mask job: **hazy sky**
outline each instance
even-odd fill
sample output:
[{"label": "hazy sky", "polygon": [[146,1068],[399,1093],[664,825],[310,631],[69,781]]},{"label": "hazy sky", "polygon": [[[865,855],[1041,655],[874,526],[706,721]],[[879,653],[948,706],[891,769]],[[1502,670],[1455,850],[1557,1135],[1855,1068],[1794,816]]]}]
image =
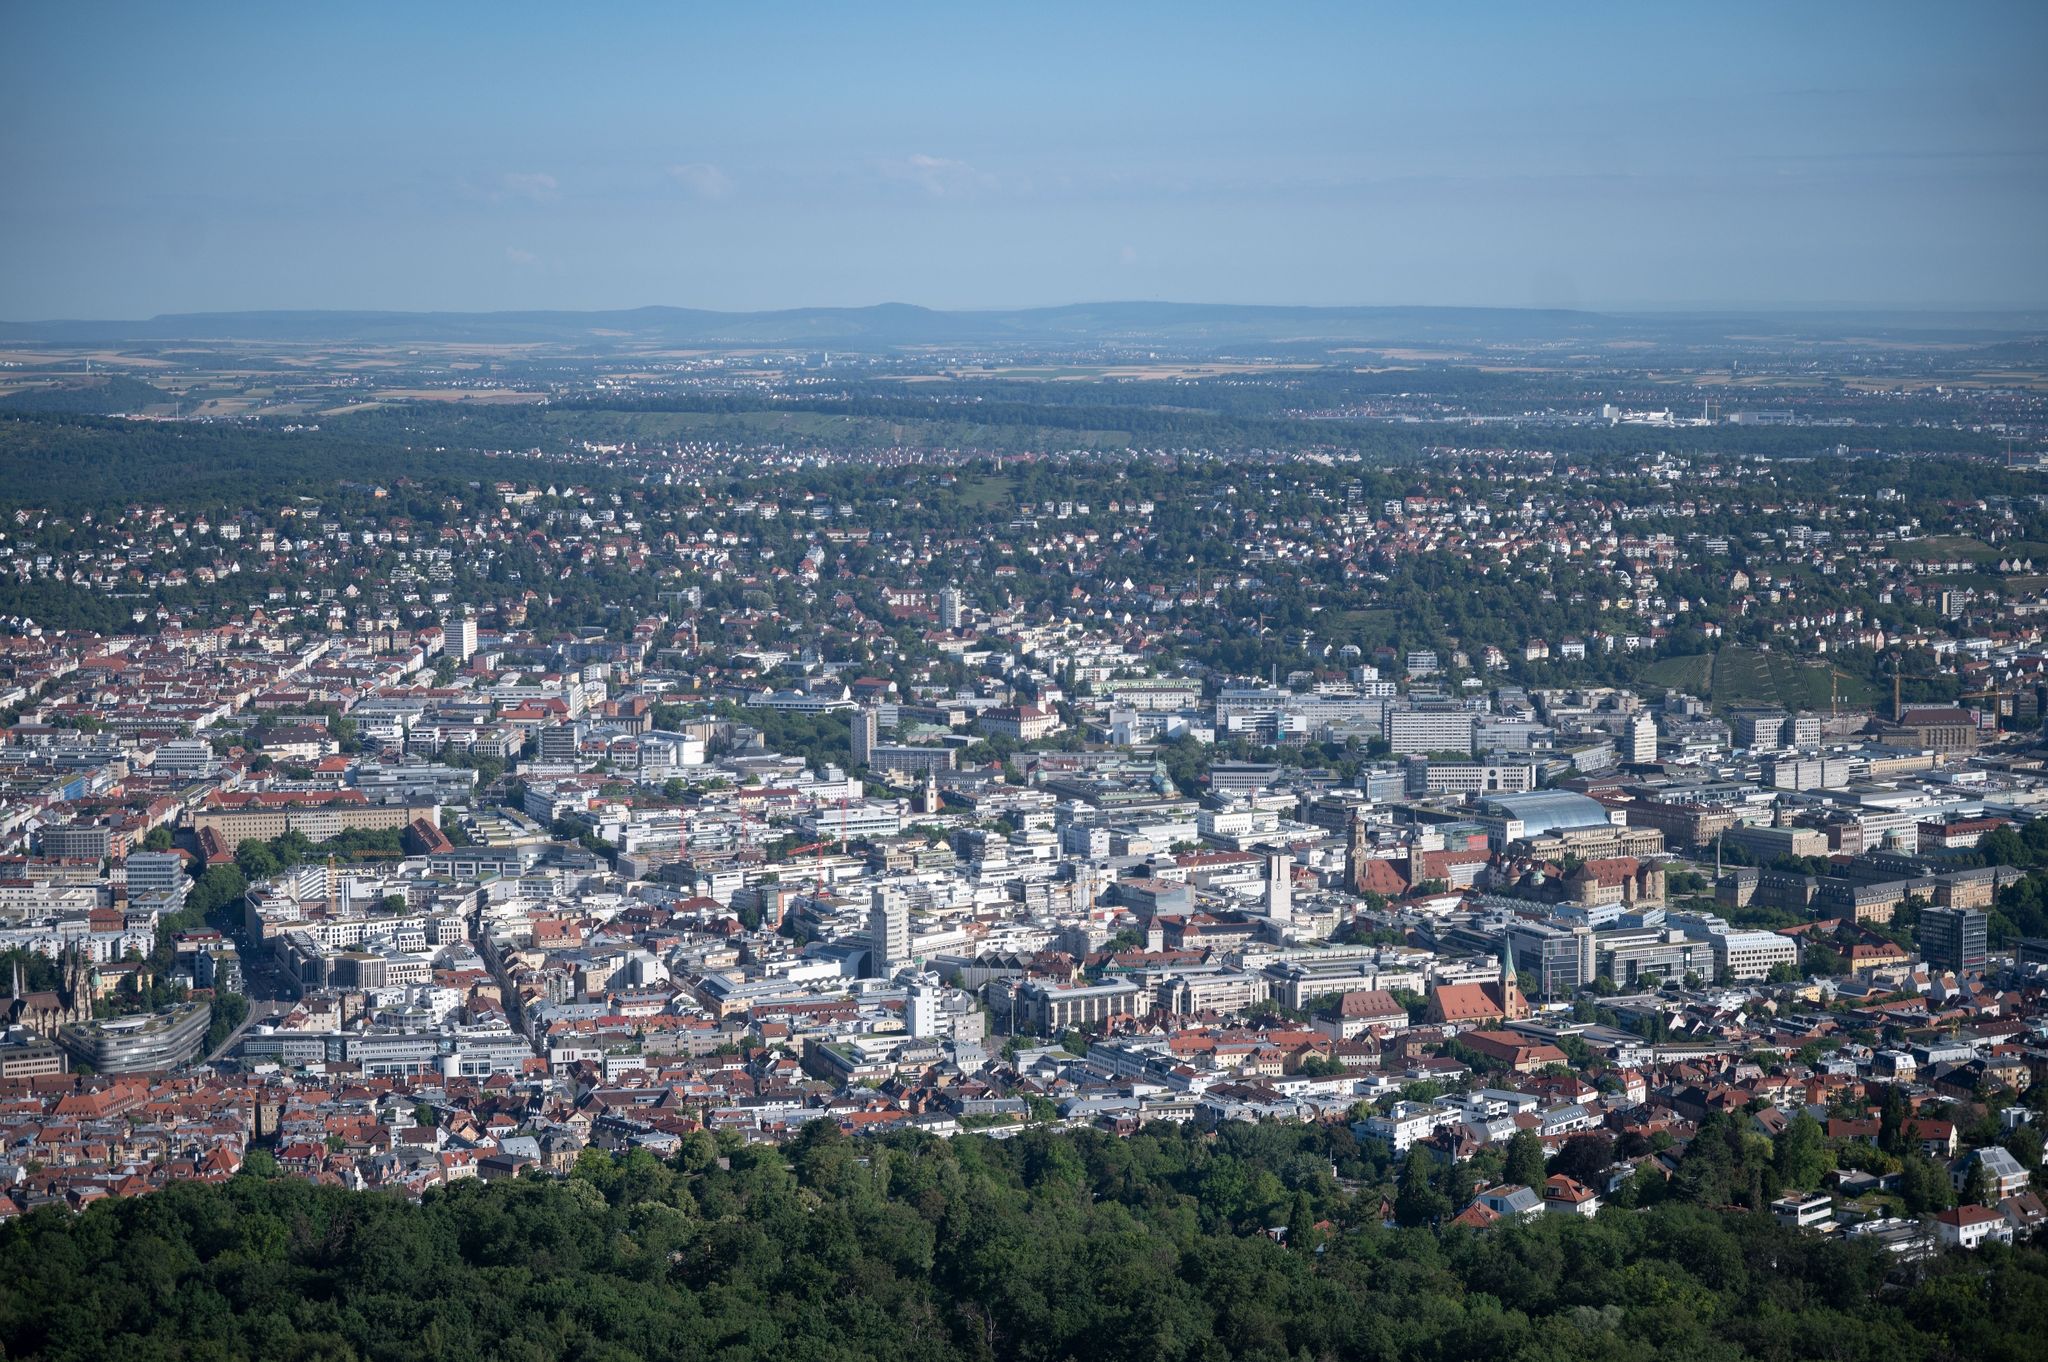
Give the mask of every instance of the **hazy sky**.
[{"label": "hazy sky", "polygon": [[1814,304],[2041,306],[2048,296],[2048,0],[2015,3],[1367,5],[826,5],[372,4],[15,3],[0,30],[0,318],[116,317],[241,308],[579,308],[668,304],[739,309],[899,300],[949,308],[1135,299],[1336,304],[1415,303],[1620,307]]}]

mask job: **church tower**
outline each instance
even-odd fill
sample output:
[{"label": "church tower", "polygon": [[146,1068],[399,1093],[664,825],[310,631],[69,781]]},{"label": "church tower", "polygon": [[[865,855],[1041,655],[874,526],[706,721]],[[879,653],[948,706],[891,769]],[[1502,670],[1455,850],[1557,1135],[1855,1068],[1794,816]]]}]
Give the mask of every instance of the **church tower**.
[{"label": "church tower", "polygon": [[1496,987],[1499,1008],[1504,1021],[1526,1019],[1531,1015],[1532,1009],[1519,987],[1513,962],[1511,938],[1504,932],[1500,956],[1499,978]]},{"label": "church tower", "polygon": [[1271,852],[1267,854],[1264,896],[1269,921],[1284,929],[1292,923],[1292,858],[1280,852]]},{"label": "church tower", "polygon": [[1349,835],[1346,864],[1346,882],[1350,892],[1362,896],[1366,891],[1366,877],[1368,873],[1368,848],[1365,820],[1361,813],[1354,812],[1349,827]]}]

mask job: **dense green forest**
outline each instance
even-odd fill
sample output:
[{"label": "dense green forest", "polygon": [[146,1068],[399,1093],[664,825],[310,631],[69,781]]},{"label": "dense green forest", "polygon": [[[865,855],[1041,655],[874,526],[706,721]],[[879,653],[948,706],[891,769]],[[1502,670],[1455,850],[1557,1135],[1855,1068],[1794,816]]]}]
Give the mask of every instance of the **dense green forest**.
[{"label": "dense green forest", "polygon": [[387,481],[410,476],[477,477],[504,476],[504,468],[470,453],[330,430],[286,430],[270,425],[131,421],[91,415],[0,413],[0,501],[103,514],[110,507],[137,500],[191,506],[265,503],[287,492],[331,493],[338,483]]},{"label": "dense green forest", "polygon": [[0,396],[0,411],[27,413],[75,414],[103,414],[134,411],[175,401],[173,395],[138,379],[118,374],[98,379],[14,392]]},{"label": "dense green forest", "polygon": [[1677,1202],[1469,1231],[1383,1228],[1376,1190],[1347,1190],[1332,1169],[1358,1167],[1344,1127],[1232,1126],[1215,1133],[1155,1126],[1130,1139],[1035,1129],[1009,1141],[899,1134],[853,1142],[819,1122],[784,1149],[690,1135],[674,1160],[586,1151],[571,1178],[457,1183],[416,1203],[278,1178],[265,1154],[227,1185],[180,1184],[142,1199],[103,1201],[79,1215],[43,1210],[0,1228],[0,1335],[11,1358],[594,1359],[1143,1359],[1870,1358],[2032,1359],[2048,1326],[2048,1258],[2033,1249],[1948,1256],[1902,1271],[1876,1248],[1780,1230],[1766,1217]]}]

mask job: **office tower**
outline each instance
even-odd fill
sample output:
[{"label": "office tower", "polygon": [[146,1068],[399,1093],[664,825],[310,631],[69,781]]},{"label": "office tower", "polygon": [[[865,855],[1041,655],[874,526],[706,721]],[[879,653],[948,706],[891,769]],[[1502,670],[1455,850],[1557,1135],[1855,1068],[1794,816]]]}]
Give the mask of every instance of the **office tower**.
[{"label": "office tower", "polygon": [[877,888],[873,892],[868,917],[868,937],[870,973],[875,977],[888,978],[910,955],[910,927],[908,906],[887,890]]},{"label": "office tower", "polygon": [[939,1004],[943,991],[927,979],[921,979],[909,987],[905,1008],[906,1029],[913,1037],[929,1037],[939,1034]]},{"label": "office tower", "polygon": [[1649,763],[1656,761],[1658,732],[1655,718],[1646,714],[1639,714],[1631,720],[1628,733],[1630,760],[1635,763]]},{"label": "office tower", "polygon": [[466,611],[460,615],[450,619],[445,630],[444,651],[460,663],[466,661],[477,652],[478,644],[478,628],[476,619],[473,613]]},{"label": "office tower", "polygon": [[554,724],[542,729],[538,736],[538,757],[541,762],[551,764],[573,764],[579,762],[581,735],[578,726],[572,723]]},{"label": "office tower", "polygon": [[1988,959],[1988,917],[1981,910],[1931,907],[1921,910],[1918,937],[1922,958],[1932,968],[1962,973],[1982,973]]},{"label": "office tower", "polygon": [[130,902],[152,898],[170,898],[182,902],[187,886],[183,857],[173,852],[131,852],[126,859],[126,884]]}]

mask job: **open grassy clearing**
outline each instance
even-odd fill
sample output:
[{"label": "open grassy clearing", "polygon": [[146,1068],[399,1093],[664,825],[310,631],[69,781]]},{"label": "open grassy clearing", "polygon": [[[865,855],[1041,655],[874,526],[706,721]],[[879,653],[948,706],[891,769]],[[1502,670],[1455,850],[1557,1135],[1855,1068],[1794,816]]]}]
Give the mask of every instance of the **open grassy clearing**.
[{"label": "open grassy clearing", "polygon": [[1008,479],[996,474],[962,475],[952,491],[963,504],[988,510],[1011,507],[1014,503],[1012,489]]},{"label": "open grassy clearing", "polygon": [[1758,706],[1776,706],[1790,709],[1827,710],[1833,697],[1844,708],[1865,708],[1879,700],[1878,689],[1864,678],[1824,663],[1787,654],[1730,646],[1712,654],[1661,659],[1645,669],[1641,678],[1647,686],[1673,688],[1702,697],[1718,710]]},{"label": "open grassy clearing", "polygon": [[1710,689],[1714,658],[1713,653],[1661,659],[1645,668],[1641,674],[1641,681],[1645,686],[1674,689],[1704,698]]},{"label": "open grassy clearing", "polygon": [[1935,535],[1890,546],[1892,554],[1902,560],[1919,561],[1968,561],[1992,565],[2001,559],[2016,557],[2033,560],[2038,566],[2048,559],[2048,544],[2035,541],[2012,541],[1994,546],[1969,536]]}]

